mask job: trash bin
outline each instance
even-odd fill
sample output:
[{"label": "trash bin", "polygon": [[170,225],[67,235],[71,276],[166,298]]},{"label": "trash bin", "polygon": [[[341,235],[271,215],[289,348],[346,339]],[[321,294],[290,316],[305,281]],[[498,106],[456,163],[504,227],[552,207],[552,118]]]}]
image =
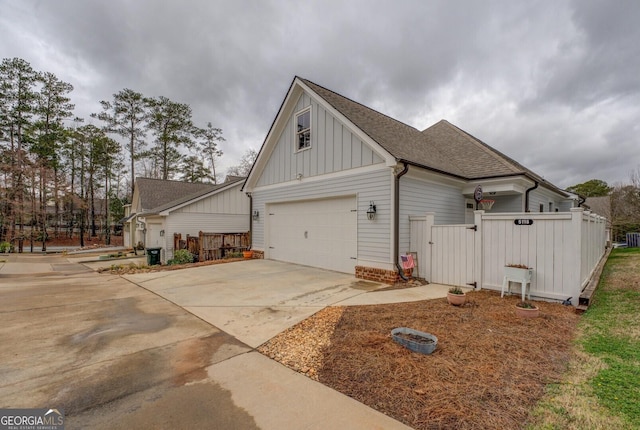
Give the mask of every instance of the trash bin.
[{"label": "trash bin", "polygon": [[154,265],[158,265],[161,263],[160,258],[161,248],[146,248],[147,259],[147,263],[149,266]]}]

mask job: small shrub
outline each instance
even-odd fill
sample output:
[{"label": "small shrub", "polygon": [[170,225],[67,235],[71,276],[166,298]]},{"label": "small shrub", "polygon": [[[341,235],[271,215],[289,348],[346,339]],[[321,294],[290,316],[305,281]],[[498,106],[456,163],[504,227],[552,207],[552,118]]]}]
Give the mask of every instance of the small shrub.
[{"label": "small shrub", "polygon": [[243,258],[243,254],[240,250],[239,252],[230,252],[226,253],[224,258],[226,259],[239,258]]},{"label": "small shrub", "polygon": [[515,305],[518,307],[526,309],[534,309],[536,306],[529,302],[519,302]]},{"label": "small shrub", "polygon": [[3,253],[9,252],[10,248],[11,250],[11,245],[10,243],[5,241],[6,242],[0,242],[0,252]]},{"label": "small shrub", "polygon": [[175,251],[173,259],[169,260],[168,264],[171,265],[175,265],[191,263],[193,262],[193,254],[188,251],[189,250],[184,249]]}]

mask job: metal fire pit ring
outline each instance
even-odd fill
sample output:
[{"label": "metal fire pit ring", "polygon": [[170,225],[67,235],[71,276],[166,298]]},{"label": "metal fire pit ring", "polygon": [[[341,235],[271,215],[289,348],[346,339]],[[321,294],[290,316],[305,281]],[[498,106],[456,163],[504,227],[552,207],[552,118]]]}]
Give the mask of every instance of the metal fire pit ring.
[{"label": "metal fire pit ring", "polygon": [[411,350],[412,351],[424,354],[430,354],[437,348],[437,337],[431,334],[405,327],[400,327],[392,330],[391,333],[393,340],[397,343]]}]

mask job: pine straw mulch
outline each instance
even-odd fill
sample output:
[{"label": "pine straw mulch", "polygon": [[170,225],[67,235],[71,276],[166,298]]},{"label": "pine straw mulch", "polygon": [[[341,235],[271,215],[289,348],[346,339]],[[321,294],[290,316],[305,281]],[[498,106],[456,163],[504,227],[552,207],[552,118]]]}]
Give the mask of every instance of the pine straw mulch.
[{"label": "pine straw mulch", "polygon": [[[445,299],[395,304],[327,308],[277,336],[259,348],[261,352],[381,412],[417,429],[516,429],[525,427],[531,409],[542,395],[546,384],[558,381],[567,364],[578,318],[573,308],[554,303],[536,302],[541,310],[541,317],[532,319],[522,319],[515,316],[514,307],[519,300],[515,295],[501,299],[499,294],[489,291],[467,292],[467,303],[462,307],[450,306]],[[438,337],[437,349],[430,355],[415,353],[393,342],[389,332],[394,328],[403,326],[434,334]]]}]

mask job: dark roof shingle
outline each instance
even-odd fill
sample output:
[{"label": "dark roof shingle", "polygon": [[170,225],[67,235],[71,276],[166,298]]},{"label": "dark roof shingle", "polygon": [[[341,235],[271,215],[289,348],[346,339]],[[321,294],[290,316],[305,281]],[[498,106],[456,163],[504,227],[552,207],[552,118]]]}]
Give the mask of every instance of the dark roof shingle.
[{"label": "dark roof shingle", "polygon": [[141,209],[143,211],[147,211],[187,196],[200,192],[204,192],[212,189],[216,185],[197,183],[190,183],[178,181],[164,180],[140,177],[136,179],[136,186],[139,192]]},{"label": "dark roof shingle", "polygon": [[544,181],[541,177],[505,155],[445,120],[439,122],[421,132],[410,126],[334,92],[305,79],[299,79],[398,160],[403,161],[437,171],[470,180],[475,179],[525,174],[537,180]]},{"label": "dark roof shingle", "polygon": [[235,177],[232,179],[228,179],[223,183],[214,185],[210,184],[208,188],[203,189],[174,200],[172,200],[162,205],[157,206],[149,210],[150,213],[158,213],[190,201],[210,193],[217,190],[228,187],[231,185],[244,181],[245,177]]}]

